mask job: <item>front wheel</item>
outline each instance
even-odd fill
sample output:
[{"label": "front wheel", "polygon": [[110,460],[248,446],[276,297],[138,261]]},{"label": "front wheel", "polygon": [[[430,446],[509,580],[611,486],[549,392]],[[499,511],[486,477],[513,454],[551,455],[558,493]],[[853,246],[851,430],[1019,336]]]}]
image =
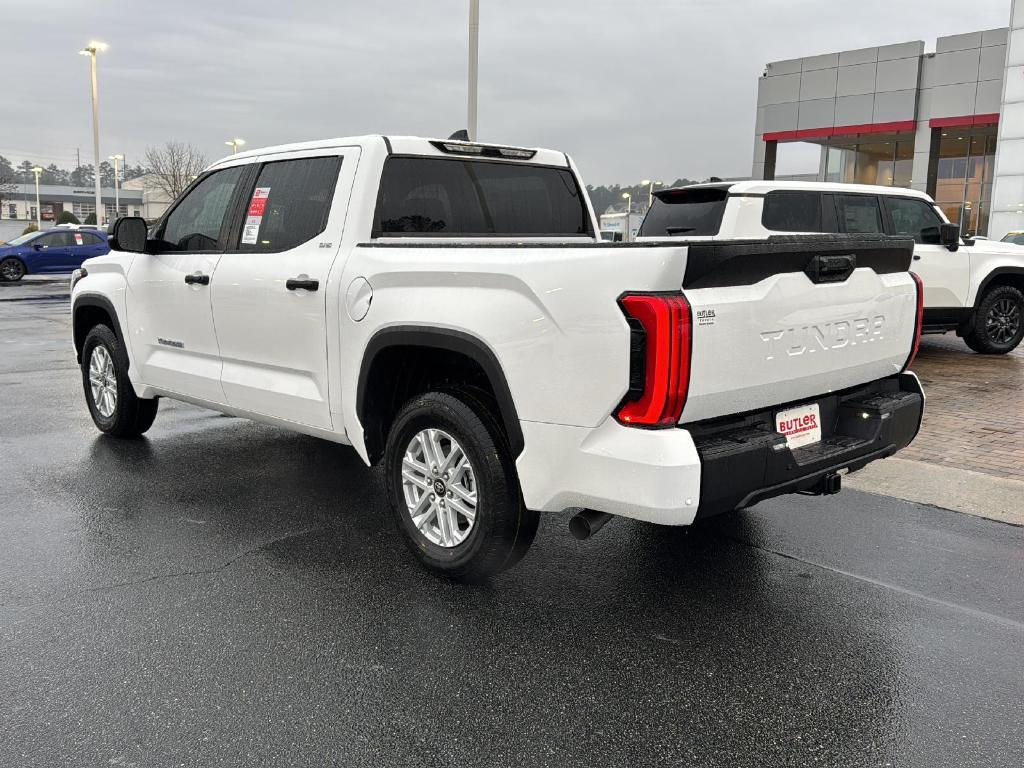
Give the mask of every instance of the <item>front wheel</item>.
[{"label": "front wheel", "polygon": [[25,265],[21,260],[15,257],[8,257],[0,261],[0,279],[10,282],[15,282],[21,280],[27,272]]},{"label": "front wheel", "polygon": [[388,500],[407,545],[421,563],[430,570],[457,580],[477,581],[511,567],[524,556],[535,535],[539,520],[538,513],[524,508],[514,464],[501,429],[486,408],[472,398],[460,398],[446,393],[432,392],[413,398],[400,411],[389,433],[385,456],[386,485]]},{"label": "front wheel", "polygon": [[986,293],[979,304],[967,331],[963,336],[965,342],[972,350],[984,354],[1006,354],[1016,348],[1024,337],[1024,295],[1016,288],[1004,285],[996,287]]},{"label": "front wheel", "polygon": [[128,376],[128,360],[126,352],[112,330],[104,325],[98,325],[89,330],[82,349],[81,366],[84,392],[93,421],[100,431],[116,437],[137,437],[146,432],[154,422],[158,407],[158,400],[137,398]]}]

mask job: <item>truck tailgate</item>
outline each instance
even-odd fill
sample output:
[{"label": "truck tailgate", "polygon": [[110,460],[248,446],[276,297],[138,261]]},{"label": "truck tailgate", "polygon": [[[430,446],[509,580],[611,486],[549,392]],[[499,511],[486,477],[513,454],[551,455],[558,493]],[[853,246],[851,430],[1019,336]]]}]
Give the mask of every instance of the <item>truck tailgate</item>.
[{"label": "truck tailgate", "polygon": [[829,235],[772,237],[767,240],[689,245],[683,290],[691,306],[693,326],[689,392],[680,422],[686,423],[814,398],[895,374],[905,366],[914,343],[918,288],[908,271],[913,251],[911,239],[876,236]]}]

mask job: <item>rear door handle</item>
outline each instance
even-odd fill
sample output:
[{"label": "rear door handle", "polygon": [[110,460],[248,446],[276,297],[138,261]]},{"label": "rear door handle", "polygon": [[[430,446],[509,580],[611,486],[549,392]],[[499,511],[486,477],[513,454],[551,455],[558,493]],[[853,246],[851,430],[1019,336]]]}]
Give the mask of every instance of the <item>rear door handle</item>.
[{"label": "rear door handle", "polygon": [[921,260],[922,257],[919,255],[915,254],[914,256],[913,254],[913,260]]},{"label": "rear door handle", "polygon": [[200,273],[186,275],[184,278],[184,282],[190,285],[194,284],[203,285],[209,285],[211,276]]},{"label": "rear door handle", "polygon": [[319,286],[319,281],[316,279],[311,279],[304,276],[300,276],[295,278],[291,278],[286,281],[286,288],[289,290],[297,290],[301,289],[311,291],[317,291]]}]

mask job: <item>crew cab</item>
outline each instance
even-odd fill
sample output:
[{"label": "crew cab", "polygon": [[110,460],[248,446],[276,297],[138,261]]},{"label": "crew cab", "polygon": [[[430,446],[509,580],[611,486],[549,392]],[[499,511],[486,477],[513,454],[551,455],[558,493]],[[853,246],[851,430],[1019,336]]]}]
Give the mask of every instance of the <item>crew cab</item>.
[{"label": "crew cab", "polygon": [[924,333],[956,332],[974,352],[1002,355],[1015,349],[1024,337],[1024,248],[1014,243],[964,237],[927,194],[914,190],[880,186],[818,182],[745,181],[732,183],[701,184],[655,191],[655,200],[639,232],[641,240],[657,240],[669,236],[715,239],[762,238],[781,233],[882,233],[915,239],[913,271],[924,281]]},{"label": "crew cab", "polygon": [[380,464],[393,516],[411,551],[429,568],[456,578],[478,579],[520,560],[534,538],[540,513],[578,509],[569,530],[584,539],[614,515],[677,526],[789,492],[827,493],[839,490],[840,474],[896,452],[912,440],[920,425],[924,395],[909,368],[920,332],[920,288],[909,271],[913,241],[875,234],[780,237],[732,242],[606,243],[600,239],[593,211],[572,161],[562,152],[451,140],[365,136],[251,150],[220,160],[200,175],[149,233],[142,218],[121,218],[111,227],[111,254],[88,261],[72,280],[73,339],[88,408],[99,431],[134,438],[151,427],[161,398],[172,398],[352,446],[369,466]]}]

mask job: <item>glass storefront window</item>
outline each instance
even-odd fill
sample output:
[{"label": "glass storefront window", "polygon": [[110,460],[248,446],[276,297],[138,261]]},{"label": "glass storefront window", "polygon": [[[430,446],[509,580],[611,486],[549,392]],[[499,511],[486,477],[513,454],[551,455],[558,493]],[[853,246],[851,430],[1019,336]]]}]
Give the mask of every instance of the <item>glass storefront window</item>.
[{"label": "glass storefront window", "polygon": [[964,234],[979,234],[987,231],[993,180],[995,145],[996,141],[995,127],[988,126],[970,129],[950,129],[942,131],[939,140],[935,199],[950,220],[959,223]]},{"label": "glass storefront window", "polygon": [[907,187],[911,185],[914,147],[913,137],[901,138],[902,134],[894,134],[889,139],[864,136],[828,145],[824,173],[824,181]]}]

